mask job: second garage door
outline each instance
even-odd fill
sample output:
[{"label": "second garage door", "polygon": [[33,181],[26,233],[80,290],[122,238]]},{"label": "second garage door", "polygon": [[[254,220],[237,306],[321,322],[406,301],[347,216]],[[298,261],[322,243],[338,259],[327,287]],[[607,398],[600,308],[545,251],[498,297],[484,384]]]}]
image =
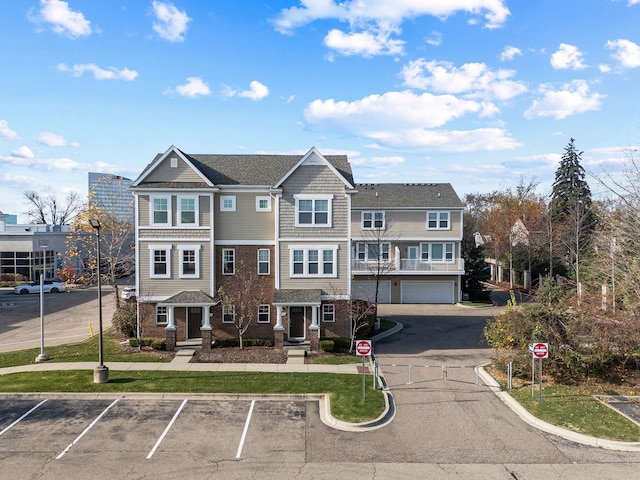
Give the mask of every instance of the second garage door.
[{"label": "second garage door", "polygon": [[438,304],[454,304],[454,282],[448,281],[401,281],[401,303],[406,304],[427,304],[431,303]]}]

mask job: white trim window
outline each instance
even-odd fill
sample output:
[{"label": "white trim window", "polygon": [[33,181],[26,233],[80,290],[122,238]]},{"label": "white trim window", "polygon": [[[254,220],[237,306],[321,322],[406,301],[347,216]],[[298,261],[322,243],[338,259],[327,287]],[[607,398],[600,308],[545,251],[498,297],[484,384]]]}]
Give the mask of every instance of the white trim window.
[{"label": "white trim window", "polygon": [[296,216],[295,223],[296,227],[331,227],[332,211],[332,195],[294,195],[295,200]]},{"label": "white trim window", "polygon": [[361,224],[363,230],[385,230],[385,211],[366,211],[361,213]]},{"label": "white trim window", "polygon": [[258,267],[258,275],[270,275],[270,249],[258,249],[257,253],[258,259],[257,257]]},{"label": "white trim window", "polygon": [[427,214],[427,230],[450,230],[450,212],[436,211],[428,211]]},{"label": "white trim window", "polygon": [[390,243],[386,242],[379,243],[356,243],[356,258],[361,261],[373,262],[380,261],[389,261],[391,248]]},{"label": "white trim window", "polygon": [[198,226],[199,213],[198,196],[178,196],[178,225],[183,226]]},{"label": "white trim window", "polygon": [[167,324],[168,322],[168,311],[167,306],[156,306],[156,324],[160,325]]},{"label": "white trim window", "polygon": [[150,278],[170,278],[171,274],[171,245],[149,245],[150,259]]},{"label": "white trim window", "polygon": [[333,304],[323,304],[322,307],[322,322],[335,322],[335,305]]},{"label": "white trim window", "polygon": [[150,196],[150,224],[153,226],[167,226],[171,225],[171,196]]},{"label": "white trim window", "polygon": [[221,195],[220,198],[220,211],[236,211],[236,198],[235,196],[227,195]]},{"label": "white trim window", "polygon": [[271,210],[271,197],[269,196],[257,196],[256,199],[256,212],[270,212]]},{"label": "white trim window", "polygon": [[222,310],[222,322],[225,323],[235,323],[236,316],[235,305],[223,305]]},{"label": "white trim window", "polygon": [[337,246],[310,246],[304,247],[290,246],[290,277],[337,277]]},{"label": "white trim window", "polygon": [[200,245],[191,245],[189,246],[183,245],[178,247],[180,254],[180,278],[200,278]]},{"label": "white trim window", "polygon": [[258,315],[257,319],[258,323],[270,323],[270,305],[266,304],[262,305],[258,305]]},{"label": "white trim window", "polygon": [[222,248],[222,271],[223,275],[235,275],[235,249],[231,248]]},{"label": "white trim window", "polygon": [[453,263],[454,259],[454,243],[444,243],[434,242],[432,243],[424,243],[420,244],[421,256],[421,260],[425,262],[444,263]]}]

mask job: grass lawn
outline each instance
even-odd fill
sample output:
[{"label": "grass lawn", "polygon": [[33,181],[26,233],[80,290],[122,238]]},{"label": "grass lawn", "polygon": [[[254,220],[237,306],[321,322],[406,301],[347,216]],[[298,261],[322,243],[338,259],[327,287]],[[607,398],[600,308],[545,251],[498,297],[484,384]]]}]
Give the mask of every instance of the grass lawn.
[{"label": "grass lawn", "polygon": [[[98,335],[78,343],[56,346],[45,347],[45,353],[49,358],[48,362],[69,362],[98,361]],[[119,362],[163,362],[170,361],[170,357],[161,353],[150,351],[144,351],[137,353],[124,353],[119,339],[109,330],[103,333],[103,349],[104,357],[110,361]],[[0,353],[0,368],[37,363],[35,359],[40,353],[40,347],[19,351]]]},{"label": "grass lawn", "polygon": [[330,395],[332,416],[347,422],[361,422],[375,419],[383,413],[385,405],[384,397],[381,391],[373,389],[371,375],[366,375],[365,392],[365,403],[362,402],[362,375],[345,374],[270,373],[266,372],[195,372],[173,371],[109,371],[109,383],[103,384],[93,383],[93,371],[48,371],[33,373],[19,373],[0,376],[0,392],[168,392],[191,393],[234,393],[287,394],[326,393]]},{"label": "grass lawn", "polygon": [[632,442],[640,442],[640,427],[597,400],[592,395],[627,395],[635,393],[629,391],[631,384],[623,386],[603,382],[585,381],[583,385],[569,385],[555,384],[548,380],[543,381],[542,403],[539,402],[539,386],[536,384],[533,398],[530,381],[514,378],[513,383],[514,388],[506,390],[506,376],[503,370],[499,368],[488,368],[487,370],[500,384],[503,390],[508,393],[530,413],[538,418],[551,424],[593,437],[617,441]]}]

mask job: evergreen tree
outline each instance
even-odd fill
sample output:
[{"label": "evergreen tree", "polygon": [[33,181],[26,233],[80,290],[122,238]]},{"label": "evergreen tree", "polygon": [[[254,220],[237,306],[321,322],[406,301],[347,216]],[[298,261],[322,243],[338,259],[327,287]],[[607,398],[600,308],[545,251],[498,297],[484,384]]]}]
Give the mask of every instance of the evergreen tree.
[{"label": "evergreen tree", "polygon": [[[576,149],[575,145],[575,141],[572,137],[566,147],[559,166],[555,174],[555,180],[552,187],[550,215],[553,222],[561,222],[574,213],[578,207],[585,212],[591,212],[592,207],[591,192],[588,184],[585,179],[585,171],[581,164],[582,156],[583,152]],[[593,214],[591,213],[589,220],[593,220]]]}]

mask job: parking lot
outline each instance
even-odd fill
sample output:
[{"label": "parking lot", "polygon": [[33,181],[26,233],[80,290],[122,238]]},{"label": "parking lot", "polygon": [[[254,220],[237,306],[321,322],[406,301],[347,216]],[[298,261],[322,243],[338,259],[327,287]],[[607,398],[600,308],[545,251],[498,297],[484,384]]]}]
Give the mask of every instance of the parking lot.
[{"label": "parking lot", "polygon": [[118,479],[127,465],[144,465],[145,470],[171,464],[177,457],[187,457],[192,468],[200,469],[221,462],[244,460],[251,462],[270,461],[276,456],[298,464],[305,462],[305,440],[307,405],[306,400],[222,400],[213,398],[179,397],[168,399],[133,396],[107,398],[56,396],[52,398],[36,396],[16,397],[4,397],[0,403],[0,455],[4,478],[34,478],[41,472],[79,464],[100,465],[100,470],[117,465],[120,470]]}]

